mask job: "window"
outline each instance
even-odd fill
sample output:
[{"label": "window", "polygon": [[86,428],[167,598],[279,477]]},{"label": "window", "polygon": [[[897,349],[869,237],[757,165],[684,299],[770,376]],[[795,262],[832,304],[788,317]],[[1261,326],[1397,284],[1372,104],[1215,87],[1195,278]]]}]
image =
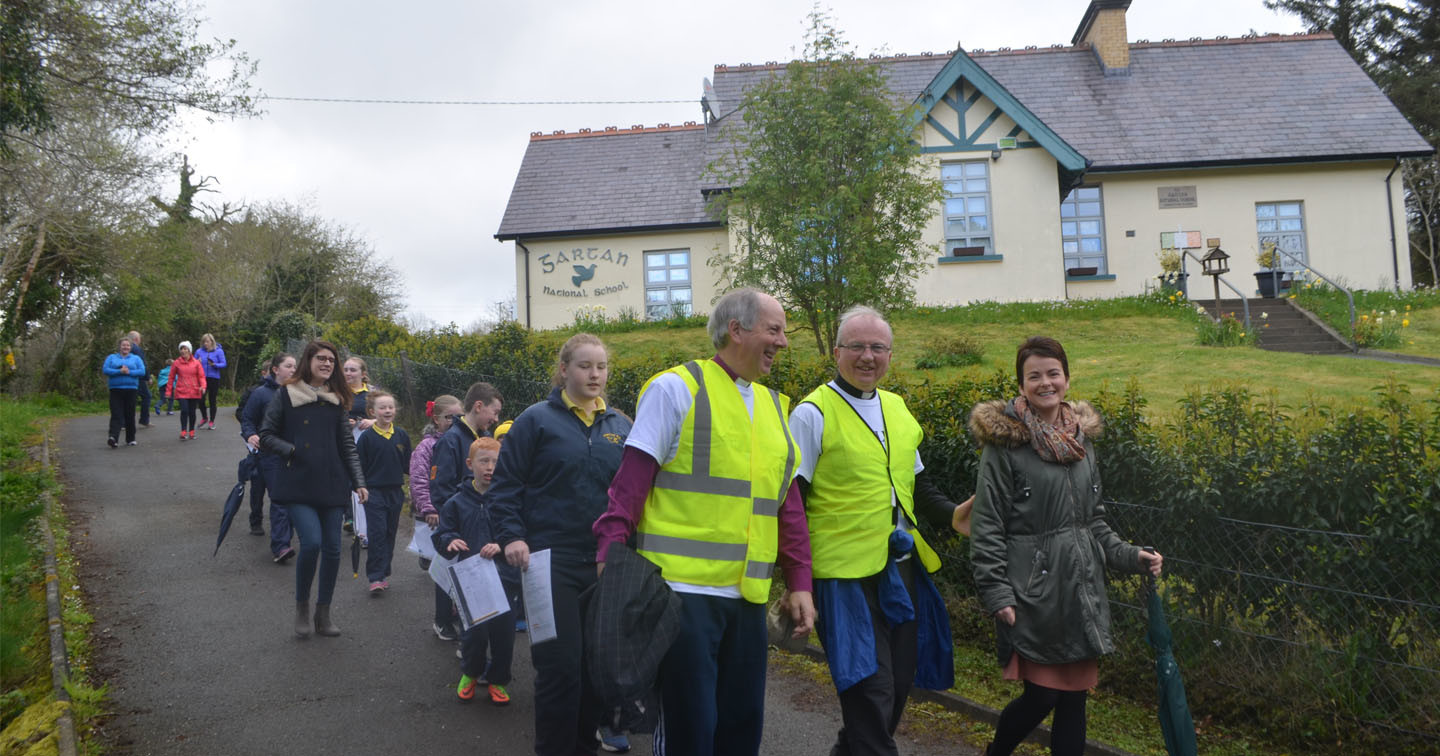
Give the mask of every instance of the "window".
[{"label": "window", "polygon": [[1062,244],[1065,269],[1095,267],[1097,276],[1108,274],[1104,240],[1103,205],[1100,186],[1083,186],[1072,190],[1061,203]]},{"label": "window", "polygon": [[981,247],[985,255],[994,254],[993,234],[987,161],[942,164],[941,170],[945,193],[944,208],[946,241],[945,254],[954,256],[957,248]]},{"label": "window", "polygon": [[645,279],[646,319],[653,320],[664,319],[676,315],[690,315],[692,295],[689,250],[645,251]]},{"label": "window", "polygon": [[[1302,202],[1256,203],[1256,218],[1259,249],[1263,250],[1269,243],[1274,243],[1277,248],[1307,262],[1306,245]],[[1295,260],[1281,256],[1281,269],[1288,271],[1299,271],[1300,267]]]}]

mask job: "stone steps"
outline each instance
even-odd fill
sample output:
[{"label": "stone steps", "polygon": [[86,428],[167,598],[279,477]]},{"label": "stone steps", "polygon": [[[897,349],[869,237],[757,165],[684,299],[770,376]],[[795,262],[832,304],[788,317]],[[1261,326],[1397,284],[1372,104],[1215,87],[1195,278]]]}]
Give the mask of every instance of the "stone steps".
[{"label": "stone steps", "polygon": [[[1248,303],[1252,327],[1258,329],[1258,347],[1269,350],[1311,354],[1345,354],[1353,352],[1350,346],[1332,335],[1284,299],[1249,299]],[[1240,299],[1220,299],[1221,312],[1244,319],[1244,306]],[[1204,307],[1209,314],[1215,312],[1215,300],[1191,300],[1194,304]]]}]

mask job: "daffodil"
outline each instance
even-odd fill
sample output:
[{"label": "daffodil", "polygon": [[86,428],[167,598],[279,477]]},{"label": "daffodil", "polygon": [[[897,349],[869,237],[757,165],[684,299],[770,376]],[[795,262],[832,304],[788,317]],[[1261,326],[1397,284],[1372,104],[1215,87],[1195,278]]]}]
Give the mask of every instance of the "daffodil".
[{"label": "daffodil", "polygon": [[1402,320],[1402,328],[1407,328],[1410,324],[1410,320],[1407,318]]},{"label": "daffodil", "polygon": [[1268,319],[1268,312],[1262,312],[1261,314],[1261,318],[1264,319]]}]

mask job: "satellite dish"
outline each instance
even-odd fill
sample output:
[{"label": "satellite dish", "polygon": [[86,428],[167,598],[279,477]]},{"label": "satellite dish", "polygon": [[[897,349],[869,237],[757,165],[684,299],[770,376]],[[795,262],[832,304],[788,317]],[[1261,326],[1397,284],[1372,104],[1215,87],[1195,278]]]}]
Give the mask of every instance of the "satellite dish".
[{"label": "satellite dish", "polygon": [[710,121],[718,120],[720,107],[719,101],[711,82],[709,78],[707,77],[702,79],[703,92],[702,103],[702,109]]}]

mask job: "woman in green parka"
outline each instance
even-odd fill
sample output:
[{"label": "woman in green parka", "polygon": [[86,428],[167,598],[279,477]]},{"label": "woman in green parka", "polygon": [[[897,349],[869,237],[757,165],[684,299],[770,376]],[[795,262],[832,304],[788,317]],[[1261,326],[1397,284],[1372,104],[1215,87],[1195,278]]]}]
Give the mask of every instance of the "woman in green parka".
[{"label": "woman in green parka", "polygon": [[986,756],[1007,756],[1053,710],[1051,754],[1066,756],[1084,752],[1086,692],[1098,682],[1098,656],[1114,651],[1104,574],[1106,567],[1125,572],[1161,574],[1162,556],[1126,543],[1104,522],[1101,482],[1092,439],[1101,433],[1102,419],[1088,403],[1064,401],[1069,384],[1068,358],[1058,340],[1034,336],[1020,345],[1015,362],[1021,395],[1010,401],[989,401],[974,407],[969,428],[983,448],[972,518],[971,558],[980,600],[996,621],[998,657],[1006,679],[1022,680],[1025,692],[1005,707]]}]

